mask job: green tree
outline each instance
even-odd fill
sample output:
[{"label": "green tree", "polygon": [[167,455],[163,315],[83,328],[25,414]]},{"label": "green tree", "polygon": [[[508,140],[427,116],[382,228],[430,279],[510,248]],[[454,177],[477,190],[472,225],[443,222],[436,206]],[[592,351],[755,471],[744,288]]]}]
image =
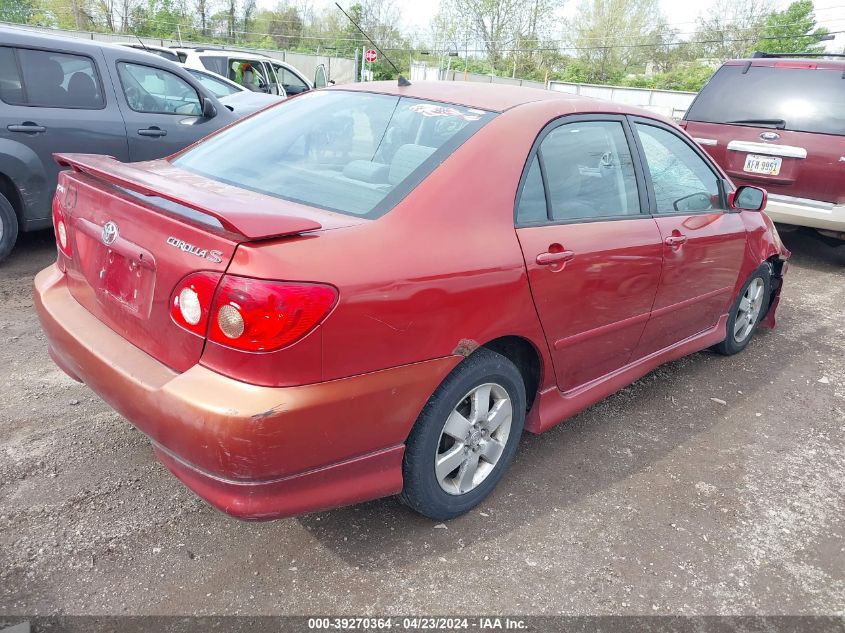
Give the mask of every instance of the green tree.
[{"label": "green tree", "polygon": [[824,46],[819,44],[829,32],[826,28],[816,27],[813,0],[799,0],[789,5],[785,10],[771,13],[768,17],[759,39],[754,45],[751,50],[776,53],[819,53],[824,51]]},{"label": "green tree", "polygon": [[18,23],[28,23],[34,14],[35,8],[30,0],[0,0],[0,21]]}]

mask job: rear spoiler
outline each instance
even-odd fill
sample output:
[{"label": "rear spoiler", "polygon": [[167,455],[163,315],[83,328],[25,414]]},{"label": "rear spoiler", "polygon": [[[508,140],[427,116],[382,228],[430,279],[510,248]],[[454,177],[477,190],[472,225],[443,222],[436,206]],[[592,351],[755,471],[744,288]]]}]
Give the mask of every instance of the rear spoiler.
[{"label": "rear spoiler", "polygon": [[[158,197],[194,210],[214,218],[227,230],[240,235],[249,240],[267,239],[322,229],[321,224],[308,218],[280,214],[279,205],[285,202],[244,191],[251,198],[246,203],[242,197],[228,196],[212,189],[208,180],[193,187],[166,177],[162,174],[137,164],[122,163],[113,157],[93,154],[54,154],[54,159],[60,165],[145,196]],[[205,180],[198,176],[189,175],[199,180]]]}]

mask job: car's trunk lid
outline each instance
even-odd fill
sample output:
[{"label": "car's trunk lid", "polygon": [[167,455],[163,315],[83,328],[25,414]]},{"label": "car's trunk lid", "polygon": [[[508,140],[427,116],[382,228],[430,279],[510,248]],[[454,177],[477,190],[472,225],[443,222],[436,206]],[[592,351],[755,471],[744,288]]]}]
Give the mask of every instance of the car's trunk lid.
[{"label": "car's trunk lid", "polygon": [[68,230],[72,253],[66,261],[69,290],[78,302],[113,330],[172,369],[181,372],[198,362],[206,339],[177,326],[169,315],[171,295],[179,280],[198,270],[225,272],[239,242],[269,240],[356,223],[358,219],[338,215],[236,188],[174,168],[167,160],[125,165],[109,157],[86,155],[56,155],[57,162],[74,170],[62,173],[56,202],[61,208]]}]

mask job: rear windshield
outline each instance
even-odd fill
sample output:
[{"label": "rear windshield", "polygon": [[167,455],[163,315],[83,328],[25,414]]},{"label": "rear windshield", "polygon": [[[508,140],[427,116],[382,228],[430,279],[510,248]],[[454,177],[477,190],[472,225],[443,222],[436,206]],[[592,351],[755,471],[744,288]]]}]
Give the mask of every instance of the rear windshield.
[{"label": "rear windshield", "polygon": [[378,217],[393,207],[428,175],[435,167],[494,115],[485,111],[395,96],[339,91],[315,91],[297,97],[245,120],[200,144],[173,161],[179,167],[219,181],[262,193],[343,213],[367,217]]},{"label": "rear windshield", "polygon": [[698,96],[686,115],[686,120],[716,123],[732,123],[742,125],[755,125],[807,132],[841,135],[845,135],[845,79],[841,70],[829,70],[752,66],[743,74],[744,66],[725,65],[717,72]]}]

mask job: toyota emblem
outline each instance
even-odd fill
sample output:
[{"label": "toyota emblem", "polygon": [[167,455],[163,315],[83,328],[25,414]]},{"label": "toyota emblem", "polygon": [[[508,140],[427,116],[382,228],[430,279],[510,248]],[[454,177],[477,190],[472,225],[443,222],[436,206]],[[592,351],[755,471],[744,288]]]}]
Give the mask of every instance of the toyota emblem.
[{"label": "toyota emblem", "polygon": [[760,139],[770,141],[778,140],[780,137],[779,133],[767,131],[760,134]]},{"label": "toyota emblem", "polygon": [[103,225],[101,236],[103,243],[108,246],[114,243],[117,238],[119,233],[117,225],[114,222],[110,221]]}]

